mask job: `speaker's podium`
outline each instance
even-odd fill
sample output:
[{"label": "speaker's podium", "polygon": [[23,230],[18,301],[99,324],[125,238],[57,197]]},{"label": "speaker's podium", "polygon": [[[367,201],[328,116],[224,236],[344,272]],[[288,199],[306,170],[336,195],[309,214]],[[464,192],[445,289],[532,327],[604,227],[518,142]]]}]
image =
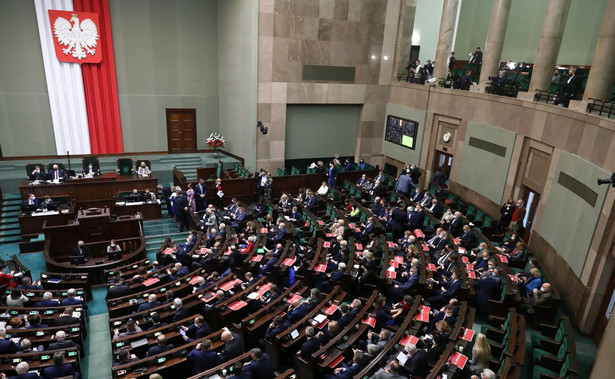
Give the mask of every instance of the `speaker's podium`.
[{"label": "speaker's podium", "polygon": [[[142,232],[142,224],[143,218],[140,213],[122,216],[111,215],[109,208],[78,209],[76,219],[64,225],[44,225],[43,230],[45,237],[44,257],[47,263],[47,270],[54,272],[87,272],[89,276],[88,280],[90,284],[100,284],[105,282],[104,270],[140,259],[145,257],[145,244]],[[107,256],[106,249],[112,239],[124,247],[122,258],[118,260],[110,260]],[[91,253],[91,257],[88,261],[84,257],[73,254],[79,240],[84,241]]]}]

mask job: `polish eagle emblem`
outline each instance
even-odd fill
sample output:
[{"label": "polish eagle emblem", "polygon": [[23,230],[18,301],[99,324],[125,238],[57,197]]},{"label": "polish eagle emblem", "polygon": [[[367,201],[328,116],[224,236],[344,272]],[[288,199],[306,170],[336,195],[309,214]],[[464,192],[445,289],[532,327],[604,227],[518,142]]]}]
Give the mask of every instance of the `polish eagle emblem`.
[{"label": "polish eagle emblem", "polygon": [[91,18],[87,18],[80,22],[79,17],[74,12],[69,20],[62,17],[57,17],[53,25],[53,30],[59,45],[62,46],[62,54],[69,55],[76,59],[81,60],[87,57],[87,54],[95,55],[99,37],[98,27]]}]

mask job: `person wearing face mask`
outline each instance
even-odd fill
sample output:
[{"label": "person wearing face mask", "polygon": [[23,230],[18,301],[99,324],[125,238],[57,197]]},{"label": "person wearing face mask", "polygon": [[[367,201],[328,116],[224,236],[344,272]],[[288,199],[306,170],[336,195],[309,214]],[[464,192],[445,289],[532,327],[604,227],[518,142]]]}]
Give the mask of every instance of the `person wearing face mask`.
[{"label": "person wearing face mask", "polygon": [[39,202],[33,193],[30,193],[27,199],[22,202],[21,208],[24,213],[28,212],[32,212],[39,208]]},{"label": "person wearing face mask", "polygon": [[121,259],[122,255],[122,251],[120,247],[115,241],[116,240],[111,240],[110,243],[107,248],[107,256],[109,260],[112,260]]},{"label": "person wearing face mask", "polygon": [[528,298],[530,298],[534,289],[537,289],[541,287],[543,283],[542,282],[540,270],[537,268],[533,268],[529,270],[531,275],[527,277],[525,283],[519,283],[519,289],[522,296],[524,295]]},{"label": "person wearing face mask", "polygon": [[524,230],[523,222],[526,214],[526,210],[523,200],[519,199],[516,203],[516,207],[511,217],[511,221],[509,227],[512,233],[518,234],[522,234]]},{"label": "person wearing face mask", "polygon": [[482,272],[480,279],[472,281],[472,285],[475,289],[475,295],[474,300],[475,306],[478,311],[483,313],[487,313],[488,300],[493,299],[497,299],[499,292],[499,287],[497,282],[493,276],[488,272]]},{"label": "person wearing face mask", "polygon": [[497,225],[498,230],[502,231],[511,223],[512,215],[515,209],[513,200],[510,197],[502,206],[500,210],[501,217]]},{"label": "person wearing face mask", "polygon": [[50,196],[46,195],[44,199],[44,201],[39,204],[41,209],[45,211],[53,211],[57,210],[58,206],[57,205]]},{"label": "person wearing face mask", "polygon": [[530,314],[534,314],[534,307],[538,305],[545,306],[550,306],[553,297],[550,283],[543,283],[540,288],[533,289],[528,298],[522,298],[522,303],[518,305],[519,310],[523,312],[524,311]]}]

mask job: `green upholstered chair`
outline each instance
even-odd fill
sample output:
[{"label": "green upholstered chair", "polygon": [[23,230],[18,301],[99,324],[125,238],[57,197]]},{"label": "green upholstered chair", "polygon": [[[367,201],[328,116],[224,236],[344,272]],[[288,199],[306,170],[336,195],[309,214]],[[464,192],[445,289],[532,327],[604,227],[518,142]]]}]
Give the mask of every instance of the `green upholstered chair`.
[{"label": "green upholstered chair", "polygon": [[133,159],[131,158],[118,158],[117,161],[117,174],[121,176],[128,175],[132,175],[134,171],[133,170]]}]

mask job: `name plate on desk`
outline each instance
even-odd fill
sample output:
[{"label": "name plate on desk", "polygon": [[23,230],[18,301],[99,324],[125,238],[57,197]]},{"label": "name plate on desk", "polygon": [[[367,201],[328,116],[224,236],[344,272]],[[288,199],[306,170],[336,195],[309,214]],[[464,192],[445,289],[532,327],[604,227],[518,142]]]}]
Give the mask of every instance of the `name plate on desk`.
[{"label": "name plate on desk", "polygon": [[137,202],[127,202],[123,205],[127,206],[142,205],[145,203],[141,201]]},{"label": "name plate on desk", "polygon": [[30,215],[35,216],[46,216],[53,215],[57,215],[61,212],[55,211],[43,211],[41,212],[34,212]]}]

